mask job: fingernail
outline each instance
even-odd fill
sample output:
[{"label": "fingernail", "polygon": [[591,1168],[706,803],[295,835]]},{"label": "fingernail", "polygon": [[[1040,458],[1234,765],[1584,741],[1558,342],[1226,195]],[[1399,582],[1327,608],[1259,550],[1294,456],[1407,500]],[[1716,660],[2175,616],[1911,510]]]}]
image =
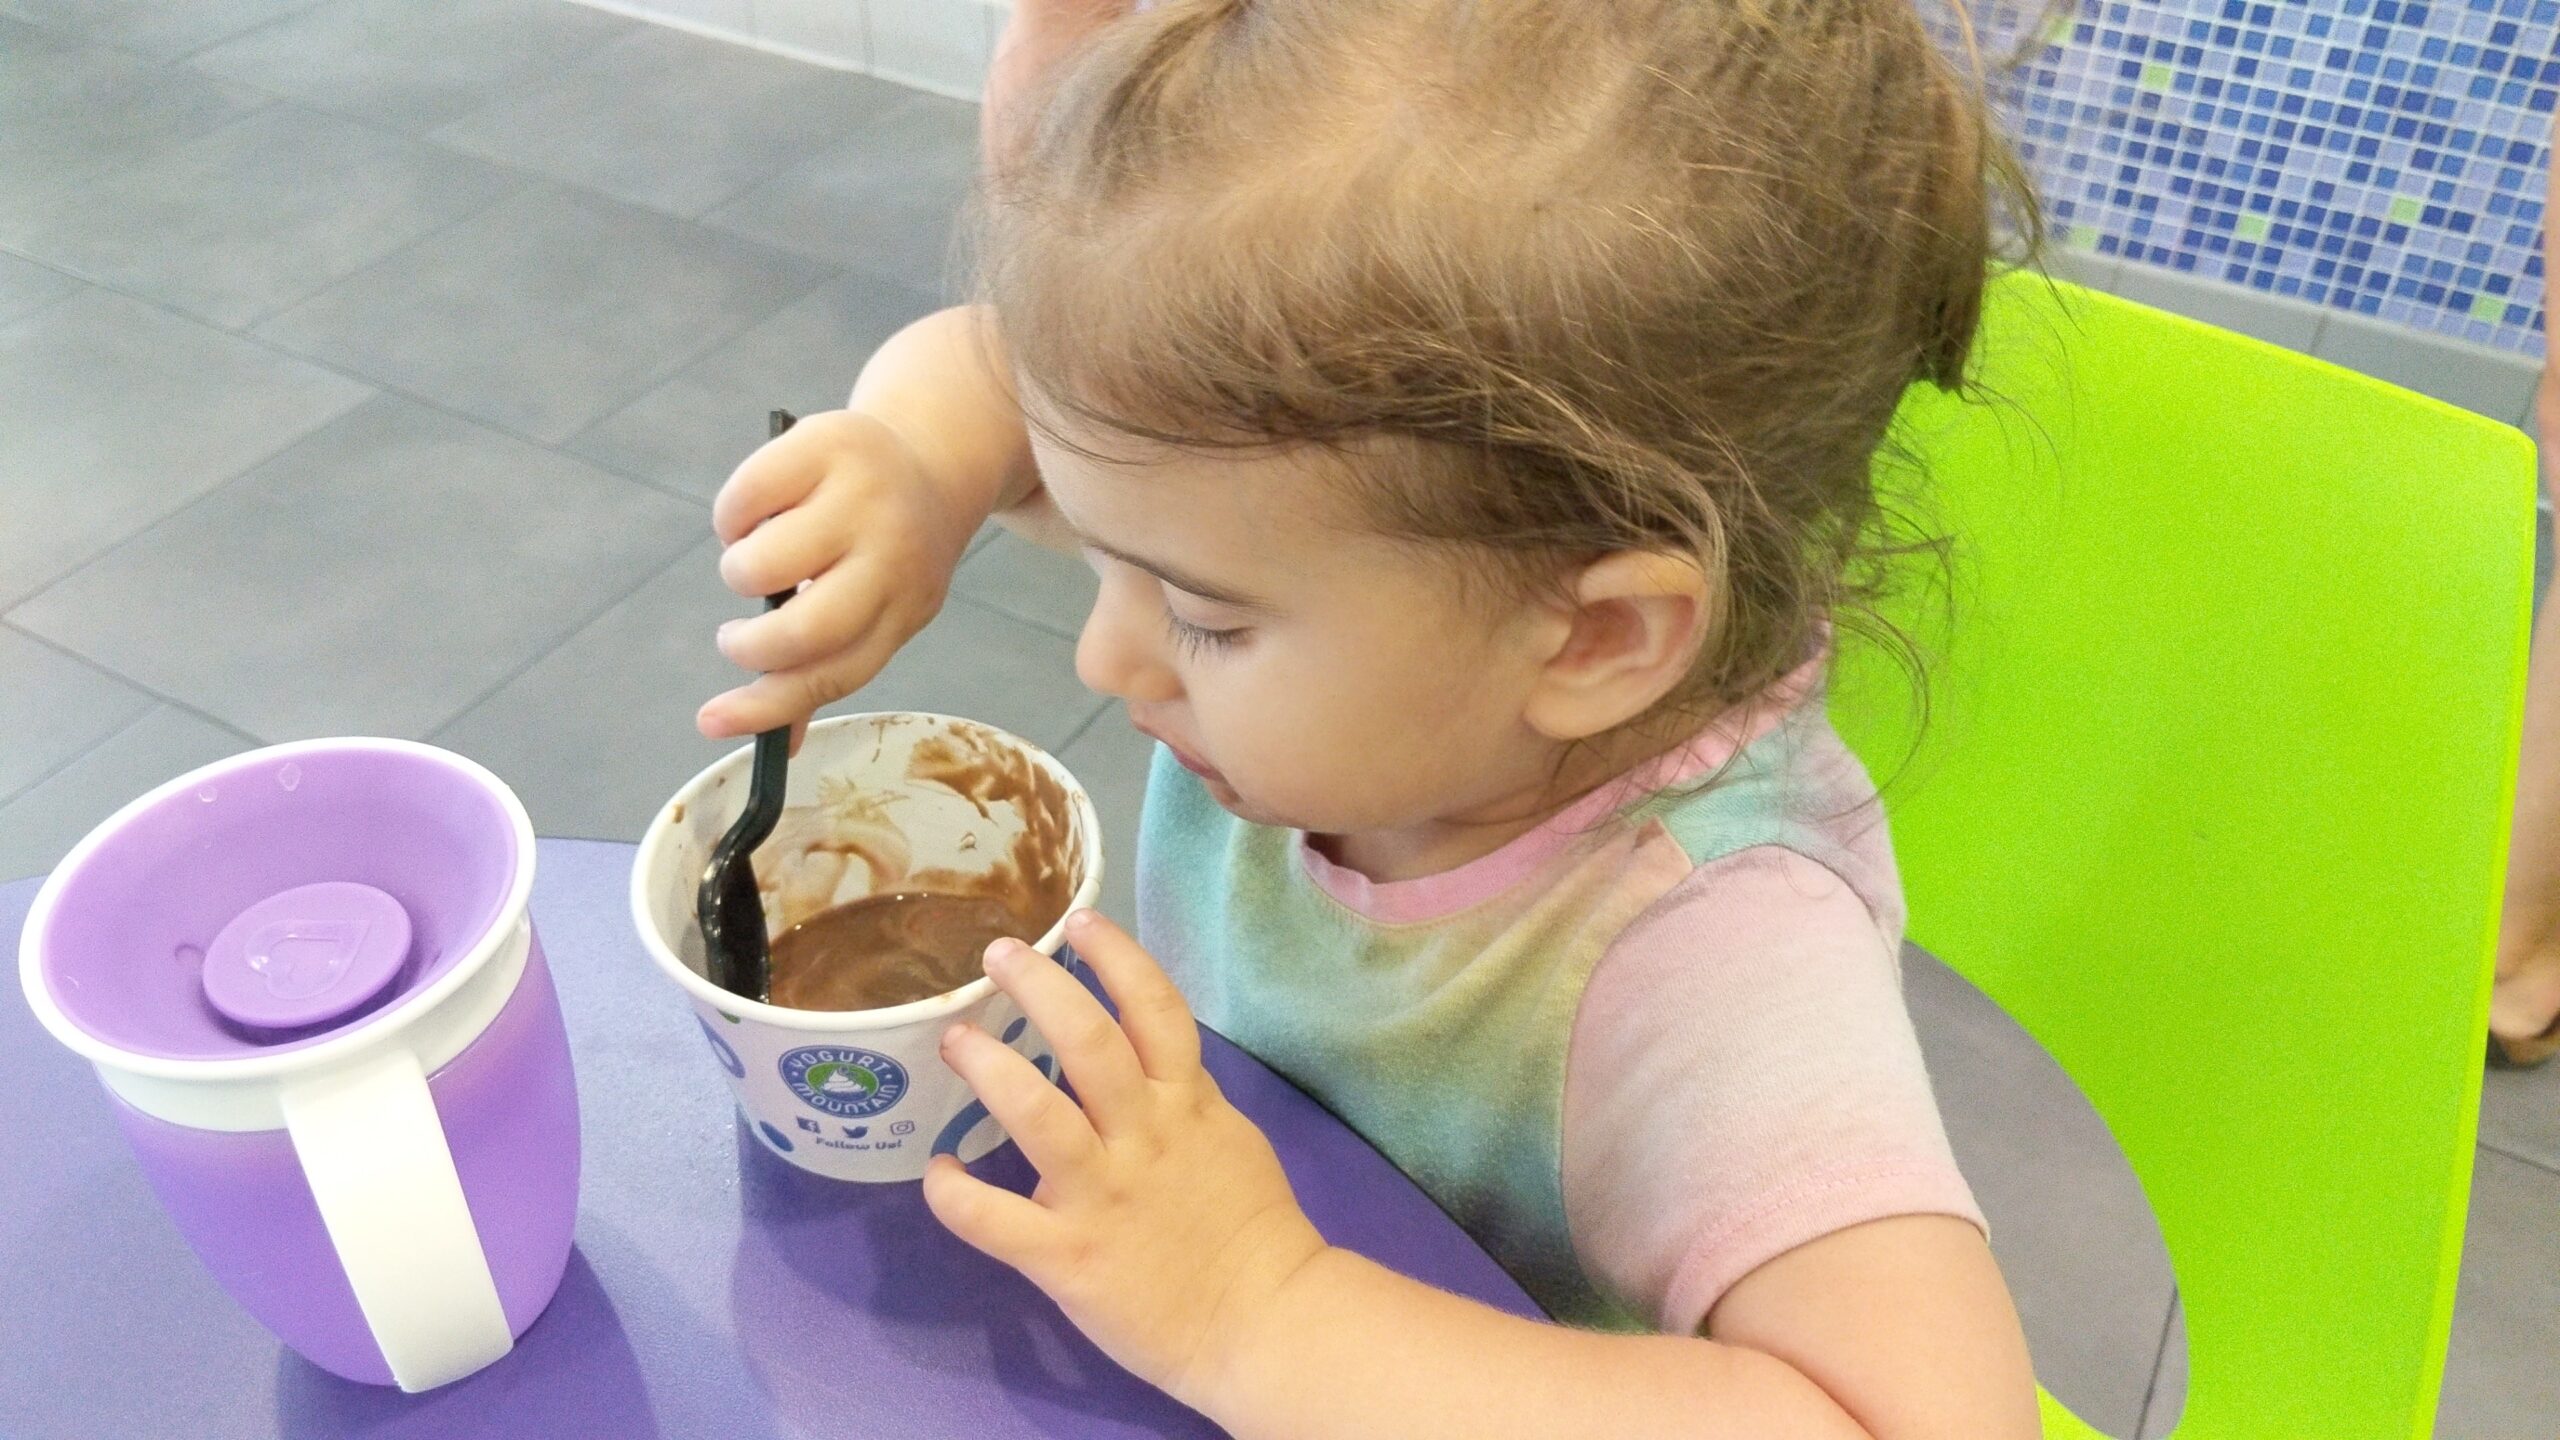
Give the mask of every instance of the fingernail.
[{"label": "fingernail", "polygon": [[1097,912],[1089,908],[1080,908],[1070,913],[1065,922],[1067,928],[1071,931],[1079,931],[1090,930],[1097,918]]},{"label": "fingernail", "polygon": [[721,623],[718,627],[715,636],[715,643],[725,654],[734,632],[744,621],[733,619]]},{"label": "fingernail", "polygon": [[984,955],[985,966],[991,972],[1001,969],[1010,970],[1020,963],[1020,954],[1025,948],[1018,939],[1001,938],[990,943]]},{"label": "fingernail", "polygon": [[954,1023],[943,1032],[940,1041],[940,1047],[945,1050],[956,1047],[965,1035],[967,1028],[966,1023]]}]

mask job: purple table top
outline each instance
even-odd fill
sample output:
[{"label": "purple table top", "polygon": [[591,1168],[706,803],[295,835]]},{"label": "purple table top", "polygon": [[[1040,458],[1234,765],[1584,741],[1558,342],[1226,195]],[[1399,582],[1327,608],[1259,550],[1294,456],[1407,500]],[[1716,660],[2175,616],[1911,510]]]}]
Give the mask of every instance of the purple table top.
[{"label": "purple table top", "polygon": [[[521,1437],[1078,1436],[1188,1436],[1218,1432],[1100,1356],[1029,1283],[951,1240],[924,1210],[917,1187],[844,1185],[796,1172],[741,1135],[719,1073],[702,1057],[689,1010],[637,950],[624,899],[632,846],[592,841],[542,841],[533,907],[566,1011],[586,1133],[578,1243],[558,1298],[507,1358],[477,1376],[419,1397],[342,1381],[301,1361],[235,1307],[198,1265],[150,1196],[88,1067],[45,1035],[13,992],[0,1009],[0,1301],[11,1337],[0,1349],[0,1434],[9,1437]],[[1415,1187],[1301,1092],[1212,1035],[1209,1065],[1230,1097],[1269,1132],[1311,1216],[1328,1237],[1440,1286],[1520,1314],[1538,1313],[1519,1288]],[[14,984],[17,937],[36,884],[0,886],[0,946]],[[981,1167],[1027,1189],[1029,1169],[1008,1146]]]}]

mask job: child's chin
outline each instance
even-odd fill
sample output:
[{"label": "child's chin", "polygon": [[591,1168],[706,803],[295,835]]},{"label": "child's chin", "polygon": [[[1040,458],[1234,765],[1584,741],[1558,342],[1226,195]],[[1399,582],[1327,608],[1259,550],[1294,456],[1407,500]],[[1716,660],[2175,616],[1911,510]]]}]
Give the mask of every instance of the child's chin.
[{"label": "child's chin", "polygon": [[1268,810],[1242,797],[1222,779],[1204,779],[1203,786],[1216,804],[1237,818],[1253,824],[1287,828],[1286,821]]}]

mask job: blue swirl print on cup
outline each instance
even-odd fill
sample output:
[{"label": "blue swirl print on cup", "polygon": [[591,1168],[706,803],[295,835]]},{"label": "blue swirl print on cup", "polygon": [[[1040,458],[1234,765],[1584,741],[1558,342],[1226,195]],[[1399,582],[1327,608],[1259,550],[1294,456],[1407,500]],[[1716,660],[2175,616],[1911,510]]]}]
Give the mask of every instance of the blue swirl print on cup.
[{"label": "blue swirl print on cup", "polygon": [[745,1074],[745,1067],[734,1048],[705,1022],[697,1018],[697,1022],[720,1063],[732,1077],[743,1078]]},{"label": "blue swirl print on cup", "polygon": [[[956,1155],[961,1144],[979,1124],[992,1118],[983,1101],[973,1099],[947,1123],[934,1142],[931,1152],[936,1155],[951,1154]],[[1042,1075],[1057,1084],[1060,1068],[1052,1055],[1042,1054],[1032,1058],[1032,1062]],[[1027,1023],[1018,1019],[1006,1032],[1005,1039],[1011,1041],[1022,1033]]]}]

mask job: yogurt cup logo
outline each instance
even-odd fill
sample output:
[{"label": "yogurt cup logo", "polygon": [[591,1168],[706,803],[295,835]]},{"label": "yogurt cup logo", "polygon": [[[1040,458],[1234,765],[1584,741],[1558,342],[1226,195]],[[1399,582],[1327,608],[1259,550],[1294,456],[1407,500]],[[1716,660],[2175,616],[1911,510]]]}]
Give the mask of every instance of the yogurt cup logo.
[{"label": "yogurt cup logo", "polygon": [[779,1068],[782,1079],[797,1097],[817,1111],[839,1118],[862,1118],[877,1115],[895,1106],[908,1089],[908,1077],[902,1066],[887,1056],[853,1047],[817,1046],[792,1050],[781,1057]]}]

